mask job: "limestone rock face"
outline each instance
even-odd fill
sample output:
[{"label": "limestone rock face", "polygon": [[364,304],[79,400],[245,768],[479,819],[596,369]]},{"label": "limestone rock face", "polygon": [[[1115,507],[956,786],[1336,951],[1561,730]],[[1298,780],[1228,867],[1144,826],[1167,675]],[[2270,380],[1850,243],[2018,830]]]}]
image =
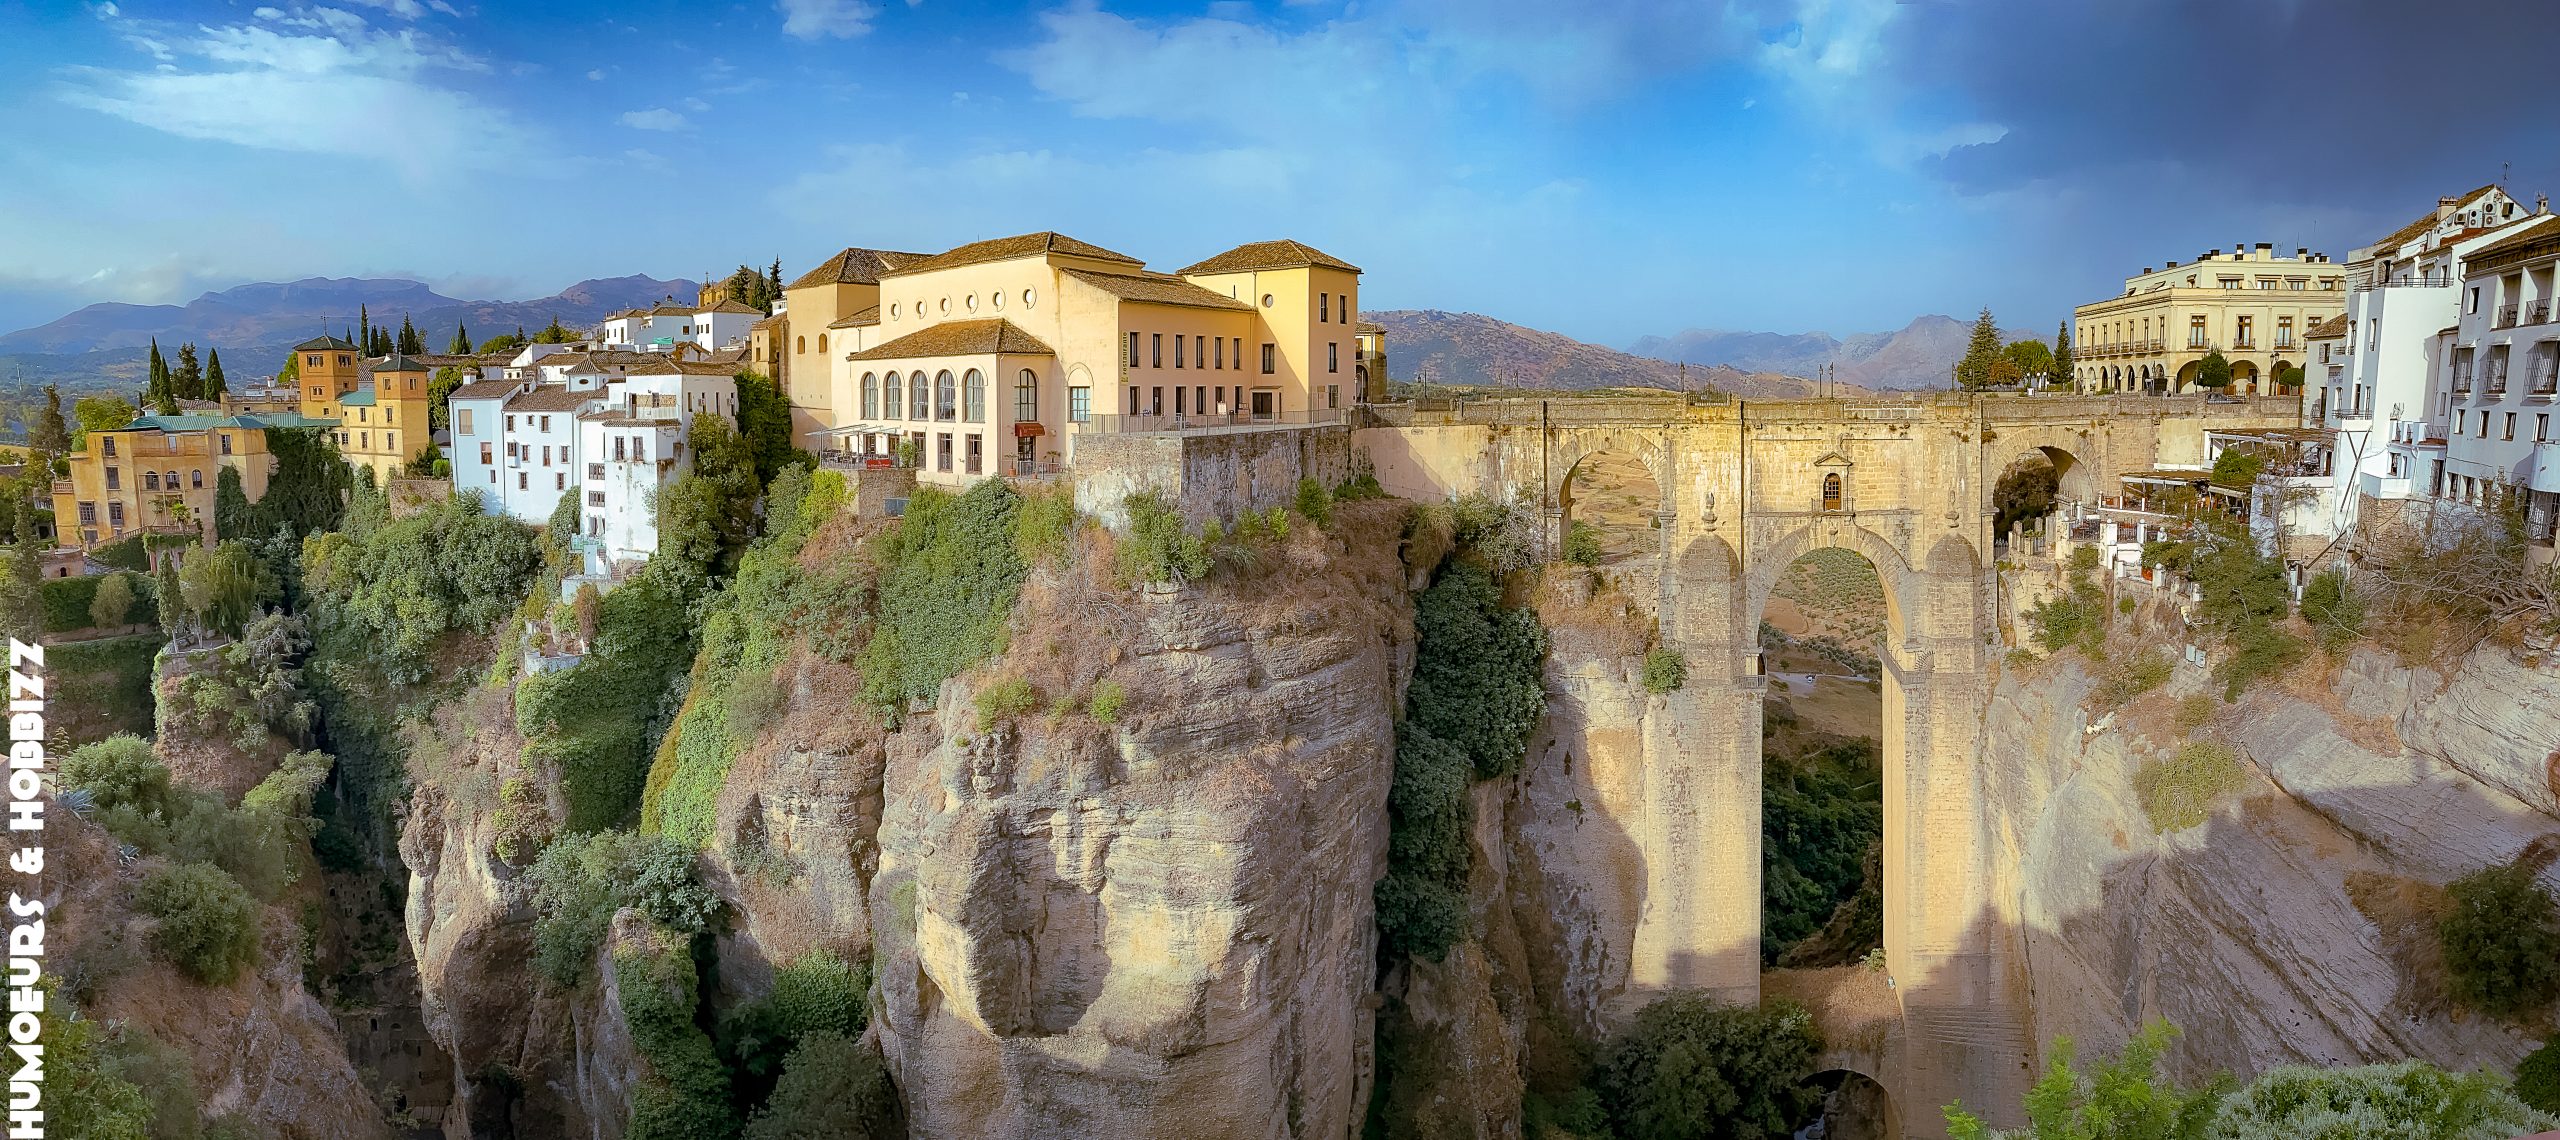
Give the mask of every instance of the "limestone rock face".
[{"label": "limestone rock face", "polygon": [[[2002,917],[2024,932],[2038,1042],[2069,1034],[2087,1049],[2111,1049],[2144,1020],[2163,1016],[2186,1030],[2172,1058],[2189,1078],[2224,1070],[2245,1075],[2282,1063],[2347,1064],[2410,1056],[2457,1068],[2513,1065],[2534,1043],[2486,1018],[2457,1019],[2405,965],[2411,928],[2376,899],[2378,884],[2430,885],[2511,857],[2535,837],[2560,831],[2560,819],[2519,795],[2532,750],[2560,736],[2560,704],[2506,706],[2560,682],[2485,649],[2448,679],[2402,669],[2363,651],[2341,672],[2339,709],[2269,686],[2223,714],[2213,729],[2242,756],[2247,784],[2200,826],[2155,835],[2132,780],[2136,770],[2176,749],[2175,731],[2132,710],[2104,731],[2087,734],[2081,704],[2094,683],[2074,659],[2001,680],[1985,715],[1984,781],[1991,805]],[[2202,691],[2203,674],[2182,665],[2172,691]]]},{"label": "limestone rock face", "polygon": [[[1412,633],[1392,552],[1353,552],[1287,582],[1287,597],[1240,598],[1212,590],[1148,593],[1114,672],[1131,696],[1116,726],[1081,715],[1023,717],[981,733],[966,679],[946,685],[930,725],[901,732],[888,746],[877,872],[870,893],[878,980],[875,1027],[918,1137],[1341,1137],[1357,1133],[1370,1081],[1375,953],[1371,887],[1383,873],[1394,710]],[[1003,661],[973,677],[1001,676]]]}]

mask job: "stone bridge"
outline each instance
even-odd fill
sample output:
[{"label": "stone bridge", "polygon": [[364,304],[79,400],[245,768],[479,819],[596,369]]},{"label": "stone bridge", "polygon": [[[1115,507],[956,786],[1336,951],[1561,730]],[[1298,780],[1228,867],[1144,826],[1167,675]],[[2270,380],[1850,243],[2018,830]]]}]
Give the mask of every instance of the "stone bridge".
[{"label": "stone bridge", "polygon": [[1756,636],[1764,607],[1787,565],[1808,551],[1831,546],[1862,554],[1883,582],[1884,949],[1901,1023],[1891,1042],[1854,1064],[1881,1083],[1913,1136],[1944,1135],[1937,1107],[1958,1099],[1996,1116],[2014,1115],[2035,1068],[2020,934],[1990,887],[1998,868],[1983,810],[1980,722],[1996,658],[1993,488],[2011,462],[2039,452],[2057,467],[2064,499],[2112,493],[2118,472],[2205,462],[2205,430],[2297,424],[2298,399],[2272,396],[2248,401],[1922,393],[1900,398],[1705,402],[1683,397],[1481,401],[1438,411],[1379,405],[1354,436],[1390,492],[1423,501],[1472,492],[1532,497],[1546,509],[1552,542],[1573,519],[1576,471],[1604,452],[1640,461],[1660,490],[1660,639],[1687,656],[1689,681],[1646,716],[1645,903],[1635,931],[1626,989],[1634,996],[1673,987],[1706,987],[1738,1001],[1757,1001],[1760,987],[1763,673]]}]

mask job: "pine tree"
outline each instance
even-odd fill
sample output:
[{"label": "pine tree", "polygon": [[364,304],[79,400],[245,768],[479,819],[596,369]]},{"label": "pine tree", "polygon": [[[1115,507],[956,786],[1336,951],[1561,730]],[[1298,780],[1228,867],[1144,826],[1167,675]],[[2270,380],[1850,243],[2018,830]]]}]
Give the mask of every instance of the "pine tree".
[{"label": "pine tree", "polygon": [[202,386],[202,398],[210,400],[219,400],[227,394],[227,383],[220,360],[218,349],[209,350]]},{"label": "pine tree", "polygon": [[171,378],[171,391],[176,398],[187,400],[202,400],[203,377],[195,346],[190,342],[182,343],[178,356],[178,362]]},{"label": "pine tree", "polygon": [[780,260],[776,259],[768,269],[766,298],[764,306],[769,316],[774,302],[780,298],[783,290]]},{"label": "pine tree", "polygon": [[1969,390],[1977,390],[1996,384],[2003,370],[1999,366],[2004,359],[2004,347],[1995,319],[1986,306],[1981,310],[1970,335],[1966,353],[1955,369],[1955,379],[1960,387]]},{"label": "pine tree", "polygon": [[447,349],[448,355],[471,355],[474,350],[472,342],[464,325],[458,323],[456,331]]},{"label": "pine tree", "polygon": [[424,351],[422,339],[412,323],[408,315],[404,313],[404,317],[395,347],[396,352],[405,355],[423,355]]},{"label": "pine tree", "polygon": [[172,551],[161,551],[157,556],[156,580],[158,616],[164,633],[174,642],[183,643],[184,608],[176,561]]},{"label": "pine tree", "polygon": [[2074,380],[2074,363],[2069,331],[2069,323],[2066,319],[2059,326],[2053,343],[2054,373],[2056,383],[2071,384]]},{"label": "pine tree", "polygon": [[535,335],[535,343],[550,344],[565,344],[577,339],[571,332],[560,324],[555,314],[548,325]]}]

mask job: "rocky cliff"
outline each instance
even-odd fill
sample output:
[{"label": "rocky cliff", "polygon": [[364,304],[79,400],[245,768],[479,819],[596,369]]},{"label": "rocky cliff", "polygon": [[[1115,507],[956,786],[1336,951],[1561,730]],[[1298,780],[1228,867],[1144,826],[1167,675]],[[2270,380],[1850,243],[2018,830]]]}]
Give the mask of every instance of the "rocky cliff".
[{"label": "rocky cliff", "polygon": [[[2172,703],[2203,688],[2202,671],[2183,666],[2169,688],[2088,729],[2082,705],[2094,682],[2074,657],[2003,678],[1985,715],[1985,784],[1993,804],[2003,897],[2026,946],[2038,1040],[2066,1034],[2092,1047],[2112,1047],[2145,1019],[2163,1016],[2186,1029],[2175,1056],[2189,1077],[2224,1070],[2245,1075],[2282,1063],[2342,1064],[2411,1057],[2459,1068],[2510,1068],[2534,1043],[2501,1023],[2459,1012],[2445,997],[2427,916],[2445,881],[2489,864],[2506,863],[2539,837],[2560,835],[2548,747],[2560,734],[2560,675],[2487,647],[2447,671],[2406,668],[2368,647],[2338,666],[2260,690],[2183,732],[2171,718]],[[2191,737],[2225,741],[2243,762],[2240,790],[2217,798],[2203,824],[2155,833],[2134,776]]]}]

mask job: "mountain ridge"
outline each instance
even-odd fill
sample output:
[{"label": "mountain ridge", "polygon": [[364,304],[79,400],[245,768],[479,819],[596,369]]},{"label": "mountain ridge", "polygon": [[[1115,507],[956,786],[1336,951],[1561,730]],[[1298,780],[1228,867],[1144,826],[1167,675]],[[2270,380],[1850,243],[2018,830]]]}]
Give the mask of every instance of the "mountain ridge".
[{"label": "mountain ridge", "polygon": [[[1825,364],[1835,364],[1838,380],[1877,390],[1905,390],[1950,387],[1954,365],[1963,357],[1972,323],[1939,314],[1924,314],[1900,329],[1836,337],[1825,331],[1794,333],[1694,328],[1667,336],[1644,336],[1627,349],[1631,354],[1659,359],[1727,365],[1742,370],[1811,376]],[[2004,341],[2043,335],[2023,330],[2002,329]]]},{"label": "mountain ridge", "polygon": [[1582,390],[1612,387],[1715,390],[1751,397],[1787,397],[1807,394],[1815,385],[1805,378],[1717,365],[1689,365],[1625,352],[1480,314],[1426,309],[1367,311],[1364,318],[1386,329],[1389,378],[1396,381],[1533,390]]}]

